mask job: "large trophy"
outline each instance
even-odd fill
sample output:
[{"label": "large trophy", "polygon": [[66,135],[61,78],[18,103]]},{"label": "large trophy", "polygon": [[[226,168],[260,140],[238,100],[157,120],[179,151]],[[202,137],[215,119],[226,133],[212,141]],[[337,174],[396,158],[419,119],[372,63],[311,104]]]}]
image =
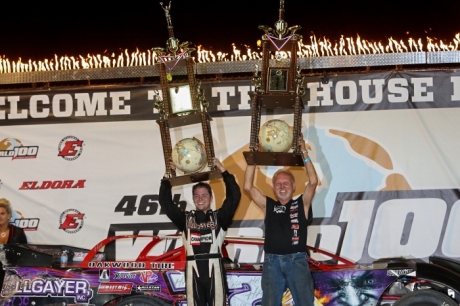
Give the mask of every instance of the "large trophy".
[{"label": "large trophy", "polygon": [[[183,185],[196,182],[220,178],[221,174],[213,165],[214,151],[210,123],[211,119],[207,112],[209,104],[205,98],[200,85],[195,79],[195,64],[193,59],[190,55],[194,48],[188,48],[189,42],[180,43],[174,36],[170,13],[171,1],[167,7],[160,3],[165,12],[168,28],[169,37],[166,43],[167,48],[154,48],[160,61],[158,65],[161,86],[162,98],[157,90],[154,96],[154,106],[158,110],[160,118],[156,121],[160,127],[166,173],[166,179],[170,181],[172,186]],[[202,124],[203,142],[194,137],[181,140],[172,148],[170,129],[193,124]],[[172,84],[172,70],[185,66],[189,83],[183,84]],[[176,175],[177,168],[184,175]],[[175,167],[170,166],[172,161]]]},{"label": "large trophy", "polygon": [[[259,26],[265,33],[262,37],[262,58],[260,70],[257,64],[252,81],[255,87],[254,92],[250,93],[252,114],[250,145],[250,152],[243,152],[248,165],[295,166],[303,166],[303,161],[298,141],[301,130],[303,103],[301,98],[305,93],[302,83],[303,79],[300,68],[297,64],[297,58],[298,44],[302,37],[294,33],[302,27],[298,26],[289,26],[284,20],[284,0],[280,0],[279,19],[275,24],[274,28],[267,26]],[[280,109],[293,109],[293,125],[292,129],[284,120],[269,120],[261,126],[261,115],[263,109],[275,110]]]}]

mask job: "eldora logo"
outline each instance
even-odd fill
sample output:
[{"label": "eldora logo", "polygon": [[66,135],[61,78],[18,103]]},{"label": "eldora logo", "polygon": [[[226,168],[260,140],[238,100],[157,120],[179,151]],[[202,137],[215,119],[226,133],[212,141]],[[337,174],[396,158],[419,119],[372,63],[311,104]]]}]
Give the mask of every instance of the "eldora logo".
[{"label": "eldora logo", "polygon": [[83,141],[74,136],[65,136],[60,142],[58,148],[59,152],[58,156],[59,156],[68,161],[72,161],[78,158],[82,154],[83,146]]},{"label": "eldora logo", "polygon": [[85,188],[85,184],[86,180],[82,179],[80,180],[61,180],[51,181],[49,180],[40,182],[38,181],[24,181],[19,189],[20,190],[32,190],[55,189],[76,189]]},{"label": "eldora logo", "polygon": [[59,229],[63,229],[66,232],[72,234],[77,233],[83,227],[85,214],[80,213],[78,210],[74,209],[66,209],[60,216],[60,225]]},{"label": "eldora logo", "polygon": [[15,138],[6,138],[0,141],[0,157],[11,157],[13,160],[18,159],[32,159],[37,157],[39,146],[24,146],[20,140]]}]

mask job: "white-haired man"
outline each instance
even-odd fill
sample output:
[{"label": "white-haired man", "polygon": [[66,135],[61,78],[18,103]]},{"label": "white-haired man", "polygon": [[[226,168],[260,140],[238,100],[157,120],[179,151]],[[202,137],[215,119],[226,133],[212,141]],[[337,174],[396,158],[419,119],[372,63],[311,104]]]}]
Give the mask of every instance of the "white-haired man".
[{"label": "white-haired man", "polygon": [[244,190],[249,193],[254,203],[265,212],[265,236],[264,249],[265,253],[262,277],[262,288],[263,292],[262,305],[267,306],[280,306],[284,292],[288,287],[292,295],[295,305],[314,306],[313,282],[308,263],[308,256],[306,250],[307,226],[312,216],[311,204],[318,181],[315,169],[305,147],[305,142],[302,137],[299,141],[308,180],[302,195],[295,199],[292,198],[296,187],[294,176],[290,171],[283,169],[277,171],[273,177],[273,188],[277,201],[263,194],[261,190],[254,186],[255,165],[247,165],[244,182]]}]

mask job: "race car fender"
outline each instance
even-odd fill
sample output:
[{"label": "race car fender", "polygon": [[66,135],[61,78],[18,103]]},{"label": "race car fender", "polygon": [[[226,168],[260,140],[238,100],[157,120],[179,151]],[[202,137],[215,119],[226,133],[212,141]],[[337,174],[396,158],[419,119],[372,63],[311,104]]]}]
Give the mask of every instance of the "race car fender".
[{"label": "race car fender", "polygon": [[434,264],[444,267],[458,274],[460,274],[460,262],[449,258],[440,257],[436,256],[431,256],[430,258],[429,256],[429,261]]},{"label": "race car fender", "polygon": [[460,294],[460,271],[458,268],[458,263],[452,262],[443,258],[437,257],[432,259],[431,263],[420,262],[416,263],[416,274],[418,279],[423,279],[436,282],[441,283],[449,287],[457,292],[457,294]]}]

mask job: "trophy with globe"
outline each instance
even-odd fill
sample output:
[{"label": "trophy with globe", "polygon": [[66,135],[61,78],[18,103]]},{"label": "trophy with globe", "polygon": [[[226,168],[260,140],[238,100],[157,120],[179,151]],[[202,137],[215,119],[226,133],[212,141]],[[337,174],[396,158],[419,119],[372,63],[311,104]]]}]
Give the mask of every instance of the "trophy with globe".
[{"label": "trophy with globe", "polygon": [[[162,95],[158,91],[154,91],[154,106],[158,110],[160,119],[156,120],[160,128],[167,179],[170,180],[172,186],[183,185],[196,182],[221,178],[221,173],[213,165],[214,150],[210,123],[211,119],[207,111],[209,104],[205,97],[200,84],[195,79],[195,64],[193,59],[190,55],[194,48],[188,48],[189,42],[180,43],[174,36],[170,13],[171,1],[167,7],[160,3],[165,12],[168,28],[169,38],[166,43],[167,49],[159,47],[153,49],[157,54],[160,61],[158,65]],[[193,137],[180,140],[172,148],[171,135],[171,129],[193,124],[201,124],[203,141]],[[187,75],[187,83],[172,84],[172,69],[181,69],[185,67]],[[182,175],[177,175],[176,170],[182,171]],[[170,166],[172,161],[175,167]]]},{"label": "trophy with globe", "polygon": [[[280,0],[279,19],[275,24],[274,28],[263,25],[258,27],[266,33],[262,37],[262,58],[259,73],[259,65],[256,65],[252,81],[255,87],[255,91],[250,93],[251,99],[251,123],[250,152],[243,152],[246,161],[250,165],[297,166],[303,166],[303,161],[298,142],[301,131],[302,113],[304,106],[301,98],[305,93],[303,86],[303,79],[300,68],[297,63],[298,43],[303,37],[295,33],[301,26],[289,26],[284,20],[284,0]],[[267,121],[261,126],[262,110],[276,111],[281,109],[293,110],[293,127],[289,126],[285,121],[276,119]]]}]

